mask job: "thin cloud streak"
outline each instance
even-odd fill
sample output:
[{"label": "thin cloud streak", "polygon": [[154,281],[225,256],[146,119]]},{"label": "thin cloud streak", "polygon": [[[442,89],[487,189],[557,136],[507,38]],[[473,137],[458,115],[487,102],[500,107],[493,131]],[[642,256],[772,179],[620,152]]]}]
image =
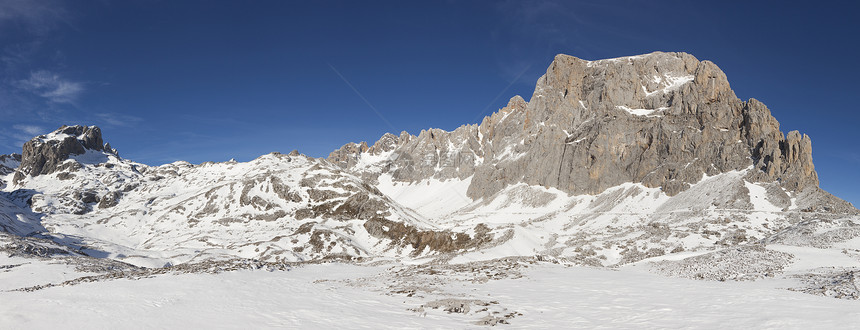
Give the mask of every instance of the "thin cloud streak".
[{"label": "thin cloud streak", "polygon": [[0,26],[15,25],[24,27],[29,32],[35,35],[44,35],[53,30],[61,22],[66,22],[67,13],[61,1],[49,0],[0,0]]},{"label": "thin cloud streak", "polygon": [[56,74],[46,70],[40,70],[31,73],[29,78],[18,81],[21,88],[38,95],[53,103],[61,104],[59,103],[73,104],[84,91],[84,87],[82,83],[70,81],[62,78]]},{"label": "thin cloud streak", "polygon": [[98,120],[110,126],[121,127],[130,127],[134,126],[143,121],[143,119],[135,116],[115,113],[98,113],[94,115],[98,118]]},{"label": "thin cloud streak", "polygon": [[12,126],[12,130],[5,130],[0,133],[0,146],[4,147],[5,149],[20,153],[23,144],[30,140],[34,137],[45,133],[46,129],[42,127],[34,125],[17,124]]},{"label": "thin cloud streak", "polygon": [[381,113],[344,77],[334,66],[329,63],[327,63],[331,70],[335,72],[340,78],[343,81],[364,101],[364,103],[368,105],[377,115],[383,121],[391,128],[392,132],[396,132],[396,129]]},{"label": "thin cloud streak", "polygon": [[524,68],[502,91],[494,98],[490,101],[484,109],[474,118],[473,118],[472,122],[474,122],[482,117],[489,109],[492,105],[496,103],[499,98],[506,93],[509,88],[513,85],[530,69],[532,65],[530,64]]},{"label": "thin cloud streak", "polygon": [[19,125],[13,125],[13,128],[34,136],[43,134],[45,132],[45,128],[39,126],[18,124]]},{"label": "thin cloud streak", "polygon": [[852,152],[843,152],[836,154],[836,157],[845,160],[849,162],[860,164],[860,153]]}]

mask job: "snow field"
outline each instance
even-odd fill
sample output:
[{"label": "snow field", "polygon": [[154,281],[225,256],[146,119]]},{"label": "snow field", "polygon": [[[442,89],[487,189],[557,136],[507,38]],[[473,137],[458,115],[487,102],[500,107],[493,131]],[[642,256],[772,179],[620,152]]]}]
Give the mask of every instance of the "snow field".
[{"label": "snow field", "polygon": [[[124,328],[175,328],[179,327],[260,328],[469,328],[488,316],[515,315],[505,320],[510,328],[841,328],[857,324],[860,317],[858,302],[816,296],[779,289],[784,282],[765,280],[754,282],[710,282],[664,277],[648,273],[636,266],[615,270],[574,267],[545,263],[533,264],[519,270],[524,276],[477,282],[451,276],[438,280],[432,292],[403,293],[389,292],[391,281],[396,279],[397,270],[411,267],[384,263],[376,266],[363,266],[343,264],[320,264],[293,268],[289,271],[239,271],[217,274],[164,275],[136,280],[117,280],[50,288],[33,292],[0,292],[0,324],[14,328],[50,328],[85,324],[90,328],[113,328],[122,324]],[[472,305],[468,313],[450,313],[433,306],[432,302],[450,298],[485,301],[489,306]]]}]

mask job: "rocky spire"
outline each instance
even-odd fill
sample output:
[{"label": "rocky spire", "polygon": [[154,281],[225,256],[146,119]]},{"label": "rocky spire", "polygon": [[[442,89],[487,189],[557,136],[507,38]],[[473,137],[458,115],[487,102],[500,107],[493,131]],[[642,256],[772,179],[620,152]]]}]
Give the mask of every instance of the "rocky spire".
[{"label": "rocky spire", "polygon": [[63,162],[73,155],[82,155],[88,150],[112,153],[117,153],[103,142],[100,128],[93,126],[68,126],[64,125],[51,133],[38,136],[24,144],[20,165],[15,173],[14,182],[19,182],[28,176],[35,176],[53,173],[63,169],[67,166],[75,166],[72,164],[67,165]]}]

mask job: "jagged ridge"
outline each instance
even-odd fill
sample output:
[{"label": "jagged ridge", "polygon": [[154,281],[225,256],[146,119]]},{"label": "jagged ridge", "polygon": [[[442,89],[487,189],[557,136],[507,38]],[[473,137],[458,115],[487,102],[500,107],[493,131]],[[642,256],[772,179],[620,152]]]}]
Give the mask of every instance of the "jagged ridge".
[{"label": "jagged ridge", "polygon": [[[396,181],[413,182],[429,178],[443,179],[472,177],[468,193],[472,199],[489,198],[506,187],[518,183],[551,187],[573,194],[596,194],[626,182],[641,183],[648,187],[658,187],[670,195],[675,195],[707,176],[754,167],[745,180],[753,182],[775,182],[790,192],[826,194],[828,208],[846,210],[854,208],[820,190],[812,159],[811,138],[796,131],[784,135],[767,107],[756,100],[740,101],[731,89],[724,73],[711,61],[700,61],[688,54],[655,52],[651,54],[596,61],[588,61],[565,55],[558,55],[541,78],[529,103],[516,95],[506,106],[477,125],[465,125],[450,132],[437,129],[425,130],[416,137],[403,132],[399,137],[387,134],[371,147],[366,144],[349,144],[331,153],[327,160],[372,178],[381,173],[390,173]],[[388,151],[374,172],[356,165],[363,155],[378,155]]]}]

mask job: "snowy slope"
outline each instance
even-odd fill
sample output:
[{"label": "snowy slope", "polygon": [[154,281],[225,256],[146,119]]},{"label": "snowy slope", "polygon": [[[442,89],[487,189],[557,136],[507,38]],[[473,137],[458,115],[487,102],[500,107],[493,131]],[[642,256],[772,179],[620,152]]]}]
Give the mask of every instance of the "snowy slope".
[{"label": "snowy slope", "polygon": [[[585,265],[606,266],[625,264],[648,258],[685,251],[709,251],[728,247],[755,244],[803,220],[830,219],[835,215],[824,213],[804,212],[793,202],[794,194],[765,183],[752,183],[744,180],[748,170],[706,176],[679,195],[667,196],[661,189],[630,183],[611,188],[597,195],[569,195],[556,189],[522,184],[510,186],[486,200],[471,201],[465,194],[470,178],[463,180],[451,179],[443,181],[431,179],[410,183],[392,181],[387,173],[379,177],[379,190],[414,211],[420,218],[429,219],[443,228],[468,232],[477,225],[486,225],[496,234],[497,240],[481,249],[474,249],[452,256],[451,262],[463,262],[507,257],[544,255],[566,258]],[[784,201],[777,201],[769,191],[776,189],[784,194]]]},{"label": "snowy slope", "polygon": [[6,231],[21,235],[40,231],[58,241],[81,248],[89,254],[116,259],[143,266],[153,267],[199,260],[242,257],[255,259],[297,261],[343,255],[355,257],[390,256],[421,252],[387,234],[374,231],[374,226],[366,227],[368,220],[381,219],[403,224],[415,230],[433,230],[436,226],[425,221],[354,176],[324,161],[300,155],[269,154],[247,163],[227,162],[195,165],[181,162],[152,167],[119,158],[113,153],[88,150],[83,154],[70,156],[63,164],[66,171],[27,177],[18,184],[4,188],[9,199],[0,199],[0,206],[8,205],[0,218],[0,224],[9,227]]},{"label": "snowy slope", "polygon": [[[466,327],[501,323],[517,327],[606,327],[761,326],[836,326],[856,319],[857,279],[860,272],[860,217],[810,210],[805,197],[769,183],[747,181],[749,169],[706,176],[675,196],[635,183],[621,184],[594,195],[570,195],[560,190],[522,183],[508,186],[490,197],[473,200],[466,195],[472,177],[401,182],[382,172],[370,180],[366,173],[381,172],[386,156],[358,160],[360,171],[347,171],[326,161],[295,154],[268,154],[249,162],[191,164],[180,162],[153,167],[122,159],[113,152],[88,150],[61,163],[62,171],[29,177],[0,191],[0,283],[0,323],[20,327],[53,327],[67,324],[109,327],[118,317],[146,327],[212,326],[301,327]],[[314,264],[321,260],[339,260],[345,263]],[[45,309],[45,302],[65,307]]]}]

